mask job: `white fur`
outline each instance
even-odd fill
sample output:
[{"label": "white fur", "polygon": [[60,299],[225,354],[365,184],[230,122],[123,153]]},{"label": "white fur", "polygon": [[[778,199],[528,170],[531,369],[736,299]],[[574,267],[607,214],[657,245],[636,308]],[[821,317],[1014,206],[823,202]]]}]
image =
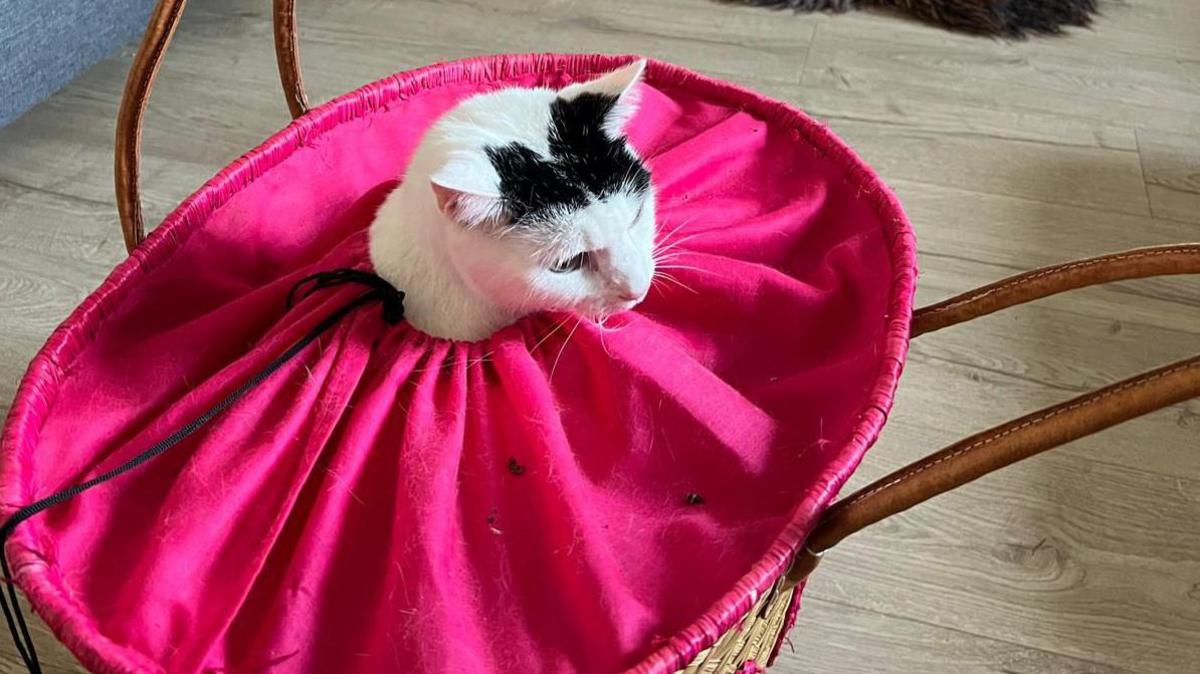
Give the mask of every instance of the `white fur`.
[{"label": "white fur", "polygon": [[[572,84],[562,90],[512,88],[474,96],[457,105],[433,126],[416,150],[401,185],[385,200],[370,228],[370,256],[378,274],[406,293],[406,316],[411,325],[435,337],[472,341],[482,339],[525,315],[542,310],[568,310],[593,319],[634,307],[647,293],[654,271],[655,212],[653,188],[640,200],[621,193],[563,215],[552,229],[533,231],[504,227],[497,175],[482,148],[518,142],[547,157],[551,104],[557,95],[569,99],[587,91],[619,96],[603,130],[616,139],[636,108],[636,85],[645,66],[640,60],[589,82]],[[578,272],[554,273],[549,267],[585,250],[593,262]]]}]

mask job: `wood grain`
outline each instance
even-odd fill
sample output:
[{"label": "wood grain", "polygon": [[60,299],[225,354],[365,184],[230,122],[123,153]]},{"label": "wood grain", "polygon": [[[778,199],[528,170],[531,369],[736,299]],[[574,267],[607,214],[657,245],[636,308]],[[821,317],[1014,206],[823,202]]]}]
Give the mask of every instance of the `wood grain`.
[{"label": "wood grain", "polygon": [[[1091,461],[1067,454],[1051,454],[1015,467],[896,518],[830,553],[808,593],[876,612],[896,612],[920,621],[1134,671],[1192,672],[1200,665],[1200,652],[1176,647],[1182,642],[1192,642],[1200,624],[1193,597],[1200,568],[1198,529],[1186,519],[1194,517],[1200,497],[1200,482]],[[900,421],[892,435],[920,439],[930,431]]]},{"label": "wood grain", "polygon": [[1170,133],[1149,129],[1140,130],[1138,136],[1148,197],[1152,212],[1156,216],[1200,225],[1200,135]]},{"label": "wood grain", "polygon": [[920,672],[928,674],[977,674],[1054,672],[1060,674],[1129,674],[1134,671],[986,637],[893,614],[867,610],[811,595],[803,597],[803,608],[789,642],[784,648],[783,661],[789,663],[783,670],[799,672],[836,672],[842,674],[878,674],[882,672]]},{"label": "wood grain", "polygon": [[[492,52],[563,51],[638,52],[675,62],[791,100],[830,124],[877,167],[902,198],[917,228],[922,276],[917,298],[925,303],[1030,267],[1128,247],[1200,239],[1200,6],[1188,0],[1108,1],[1093,30],[1074,30],[1062,38],[1010,43],[959,36],[873,14],[806,16],[699,0],[315,0],[299,3],[301,55],[314,104],[391,72],[442,60]],[[832,551],[811,582],[798,625],[777,667],[779,672],[958,672],[1181,673],[1200,667],[1200,401],[1190,401],[1020,465],[868,530]],[[923,338],[914,344],[891,423],[850,484],[858,486],[968,433],[1195,351],[1200,343],[1200,278],[1137,281],[1078,292]],[[47,335],[122,256],[110,179],[113,121],[132,47],[126,47],[0,133],[0,411],[5,411],[25,366]],[[148,225],[156,222],[211,174],[289,121],[274,70],[268,2],[194,1],[169,54],[147,115],[144,191]],[[43,630],[37,639],[49,672],[81,671]],[[19,672],[11,647],[0,644],[0,672]]]}]

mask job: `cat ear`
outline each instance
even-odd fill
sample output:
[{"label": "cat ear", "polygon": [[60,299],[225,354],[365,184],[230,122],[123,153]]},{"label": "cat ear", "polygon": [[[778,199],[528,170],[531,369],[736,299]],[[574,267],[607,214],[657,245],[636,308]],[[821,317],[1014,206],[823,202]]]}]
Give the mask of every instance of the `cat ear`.
[{"label": "cat ear", "polygon": [[480,179],[486,177],[472,167],[460,163],[452,162],[430,176],[430,186],[434,194],[438,208],[447,218],[465,227],[480,227],[498,224],[504,221],[506,217],[502,198],[496,191],[483,185]]},{"label": "cat ear", "polygon": [[636,113],[640,97],[638,84],[641,80],[647,63],[646,59],[640,59],[592,80],[571,84],[559,91],[559,97],[569,102],[585,92],[617,99],[603,122],[603,128],[606,134],[613,138],[621,136],[626,123]]}]

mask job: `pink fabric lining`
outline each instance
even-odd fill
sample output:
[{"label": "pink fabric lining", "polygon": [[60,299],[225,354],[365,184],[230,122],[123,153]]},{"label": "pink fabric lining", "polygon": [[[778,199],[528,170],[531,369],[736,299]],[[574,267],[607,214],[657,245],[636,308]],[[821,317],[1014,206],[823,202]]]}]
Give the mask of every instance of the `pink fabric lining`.
[{"label": "pink fabric lining", "polygon": [[[915,279],[914,240],[900,205],[874,173],[826,129],[786,105],[666,64],[652,63],[631,139],[650,162],[660,191],[660,227],[681,241],[684,289],[662,286],[612,334],[582,325],[568,344],[554,317],[533,316],[481,343],[448,343],[384,324],[373,311],[362,310],[195,441],[128,477],[21,526],[7,547],[20,584],[59,638],[95,672],[191,672],[270,667],[272,671],[675,671],[734,624],[771,584],[882,428],[905,355]],[[363,230],[426,126],[461,97],[500,85],[563,84],[613,68],[628,57],[535,55],[494,57],[443,64],[387,78],[321,106],[227,168],[179,207],[64,323],[30,365],[3,433],[0,497],[7,511],[107,468],[146,446],[247,376],[354,291],[329,291],[284,314],[281,299],[295,279],[310,271],[365,263]],[[705,496],[701,506],[686,504],[690,491]]]}]

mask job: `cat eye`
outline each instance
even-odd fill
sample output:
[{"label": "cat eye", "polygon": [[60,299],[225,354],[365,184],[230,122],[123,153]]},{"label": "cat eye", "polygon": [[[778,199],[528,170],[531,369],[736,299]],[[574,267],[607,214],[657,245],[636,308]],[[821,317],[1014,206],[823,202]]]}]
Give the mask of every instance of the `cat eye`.
[{"label": "cat eye", "polygon": [[556,273],[568,273],[580,270],[588,260],[588,252],[583,252],[574,256],[559,261],[550,266],[550,271]]}]

